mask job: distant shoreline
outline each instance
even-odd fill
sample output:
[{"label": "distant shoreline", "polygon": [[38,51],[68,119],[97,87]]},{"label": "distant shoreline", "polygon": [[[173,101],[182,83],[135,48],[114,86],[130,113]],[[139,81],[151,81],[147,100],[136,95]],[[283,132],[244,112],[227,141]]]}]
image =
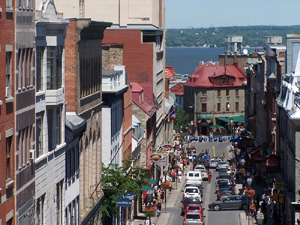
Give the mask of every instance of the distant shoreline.
[{"label": "distant shoreline", "polygon": [[[211,47],[195,46],[191,47],[193,46],[166,46],[166,48],[198,48],[213,49],[217,49],[226,48],[224,47]],[[249,49],[264,48],[261,46],[258,46],[254,47],[243,47],[243,49],[247,49],[251,48]]]}]

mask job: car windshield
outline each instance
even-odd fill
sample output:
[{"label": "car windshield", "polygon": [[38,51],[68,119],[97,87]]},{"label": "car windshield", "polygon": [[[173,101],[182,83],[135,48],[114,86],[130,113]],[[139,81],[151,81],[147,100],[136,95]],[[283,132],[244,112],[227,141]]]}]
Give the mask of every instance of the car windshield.
[{"label": "car windshield", "polygon": [[200,204],[201,203],[199,198],[186,198],[184,201],[185,204]]},{"label": "car windshield", "polygon": [[218,160],[211,160],[212,163],[214,163],[218,162]]},{"label": "car windshield", "polygon": [[195,173],[195,177],[199,177],[200,175],[200,173]]},{"label": "car windshield", "polygon": [[188,193],[198,193],[198,190],[196,189],[186,189],[185,192]]},{"label": "car windshield", "polygon": [[231,178],[230,175],[221,175],[220,174],[219,179],[230,179]]},{"label": "car windshield", "polygon": [[186,217],[186,219],[200,219],[200,218],[199,214],[187,214]]},{"label": "car windshield", "polygon": [[193,177],[194,174],[193,173],[189,173],[188,175],[189,177]]},{"label": "car windshield", "polygon": [[222,165],[227,164],[226,162],[218,162],[218,165]]},{"label": "car windshield", "polygon": [[220,172],[227,172],[229,170],[226,168],[222,168],[221,167]]},{"label": "car windshield", "polygon": [[200,207],[198,206],[189,206],[189,210],[200,210]]}]

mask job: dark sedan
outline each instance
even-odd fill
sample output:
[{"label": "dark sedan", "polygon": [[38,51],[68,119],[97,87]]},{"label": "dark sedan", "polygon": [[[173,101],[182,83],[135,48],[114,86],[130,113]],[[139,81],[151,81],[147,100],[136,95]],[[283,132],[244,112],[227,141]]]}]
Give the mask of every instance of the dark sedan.
[{"label": "dark sedan", "polygon": [[247,199],[245,196],[241,195],[234,195],[230,196],[227,196],[225,199],[221,200],[217,200],[210,203],[208,207],[217,211],[219,210],[230,209],[241,209],[245,210],[247,207]]},{"label": "dark sedan", "polygon": [[201,200],[199,198],[193,197],[189,197],[191,198],[186,198],[182,201],[180,202],[182,202],[181,211],[181,215],[185,215],[187,206],[191,204],[200,204],[201,206]]}]

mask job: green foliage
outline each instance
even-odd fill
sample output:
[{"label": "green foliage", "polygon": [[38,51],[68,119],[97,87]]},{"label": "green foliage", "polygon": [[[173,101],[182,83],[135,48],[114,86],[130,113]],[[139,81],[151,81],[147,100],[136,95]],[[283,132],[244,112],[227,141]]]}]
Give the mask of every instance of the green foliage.
[{"label": "green foliage", "polygon": [[176,121],[174,127],[176,131],[184,131],[182,132],[186,131],[186,127],[188,127],[189,120],[189,116],[188,115],[182,108],[183,107],[179,107],[177,108],[176,117]]},{"label": "green foliage", "polygon": [[191,47],[201,47],[205,45],[208,47],[223,47],[226,45],[224,40],[225,36],[235,35],[239,35],[243,36],[243,46],[248,46],[255,47],[264,46],[263,39],[264,36],[282,36],[284,45],[286,43],[285,38],[287,34],[298,33],[300,28],[299,24],[294,26],[244,26],[222,27],[199,28],[183,29],[168,29],[166,33],[166,43],[168,47],[178,47],[182,46]]},{"label": "green foliage", "polygon": [[123,161],[123,168],[117,164],[113,164],[109,167],[102,165],[102,187],[104,191],[104,196],[102,200],[102,212],[106,215],[110,217],[112,212],[116,217],[120,218],[119,217],[119,209],[116,205],[117,199],[118,201],[119,196],[125,196],[127,191],[135,194],[139,197],[141,197],[141,192],[140,190],[141,186],[147,184],[148,180],[150,177],[149,170],[139,167],[131,167],[132,159],[130,155],[126,160]]}]

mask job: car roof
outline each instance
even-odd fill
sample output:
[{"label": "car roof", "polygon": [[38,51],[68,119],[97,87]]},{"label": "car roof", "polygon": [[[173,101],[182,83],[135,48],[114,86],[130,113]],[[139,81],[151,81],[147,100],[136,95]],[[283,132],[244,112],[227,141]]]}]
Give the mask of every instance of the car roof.
[{"label": "car roof", "polygon": [[186,186],[185,189],[198,189],[198,187],[194,186]]},{"label": "car roof", "polygon": [[199,187],[203,189],[203,188],[202,184],[193,184],[191,185],[187,185],[184,187],[195,187],[199,188]]}]

